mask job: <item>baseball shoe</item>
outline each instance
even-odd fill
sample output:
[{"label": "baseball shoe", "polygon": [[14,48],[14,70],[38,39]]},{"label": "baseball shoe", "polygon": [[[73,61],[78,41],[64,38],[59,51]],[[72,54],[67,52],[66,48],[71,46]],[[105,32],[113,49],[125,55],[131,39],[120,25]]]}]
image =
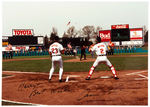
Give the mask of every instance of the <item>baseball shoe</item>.
[{"label": "baseball shoe", "polygon": [[62,82],[62,80],[59,80],[59,82]]},{"label": "baseball shoe", "polygon": [[115,81],[116,80],[120,79],[118,77],[114,77]]},{"label": "baseball shoe", "polygon": [[50,80],[52,79],[48,79],[48,82],[52,81]]},{"label": "baseball shoe", "polygon": [[84,80],[90,80],[90,77],[88,77]]}]

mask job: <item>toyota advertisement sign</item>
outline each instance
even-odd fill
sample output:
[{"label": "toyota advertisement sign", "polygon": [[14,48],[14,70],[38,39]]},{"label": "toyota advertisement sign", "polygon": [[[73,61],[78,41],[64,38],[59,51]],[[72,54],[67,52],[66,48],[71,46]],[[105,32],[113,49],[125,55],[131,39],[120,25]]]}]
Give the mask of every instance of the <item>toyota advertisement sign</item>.
[{"label": "toyota advertisement sign", "polygon": [[33,29],[13,29],[12,31],[12,35],[15,36],[33,36],[34,34],[34,33]]}]

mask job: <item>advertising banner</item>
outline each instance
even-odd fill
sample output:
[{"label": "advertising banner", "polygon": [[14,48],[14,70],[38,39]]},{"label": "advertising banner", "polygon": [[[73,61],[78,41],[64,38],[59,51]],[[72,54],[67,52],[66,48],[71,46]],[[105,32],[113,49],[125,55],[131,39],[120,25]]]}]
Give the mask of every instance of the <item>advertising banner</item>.
[{"label": "advertising banner", "polygon": [[123,41],[122,44],[124,46],[128,46],[132,45],[133,46],[138,45],[136,46],[141,45],[143,45],[143,41],[137,41],[139,40],[135,41]]},{"label": "advertising banner", "polygon": [[101,41],[104,42],[109,42],[111,39],[111,30],[102,30],[104,31],[99,31],[99,36],[101,37]]},{"label": "advertising banner", "polygon": [[130,40],[143,40],[143,29],[141,28],[137,28],[133,29],[130,29]]},{"label": "advertising banner", "polygon": [[42,37],[38,37],[38,44],[42,44],[43,46],[44,42],[44,38]]},{"label": "advertising banner", "polygon": [[33,29],[13,29],[12,31],[12,35],[15,36],[27,36],[25,35],[29,36],[33,36],[34,34]]},{"label": "advertising banner", "polygon": [[113,25],[112,24],[111,29],[125,29],[129,28],[129,24],[123,24],[121,25]]},{"label": "advertising banner", "polygon": [[21,49],[25,50],[27,48],[24,46],[20,46],[22,47],[17,46],[16,49],[21,50]]}]

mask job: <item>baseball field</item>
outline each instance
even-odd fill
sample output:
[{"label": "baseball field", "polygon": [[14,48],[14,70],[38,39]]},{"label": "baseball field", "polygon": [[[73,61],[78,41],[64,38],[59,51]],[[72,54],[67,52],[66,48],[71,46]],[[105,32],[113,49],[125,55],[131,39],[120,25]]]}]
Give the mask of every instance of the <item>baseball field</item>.
[{"label": "baseball field", "polygon": [[94,72],[90,80],[84,80],[88,74],[89,70],[96,58],[96,57],[92,59],[90,55],[87,55],[87,60],[80,61],[80,59],[73,56],[63,56],[63,62],[64,67],[63,78],[63,82],[60,83],[58,80],[58,67],[55,71],[51,82],[48,82],[49,72],[51,65],[51,60],[49,56],[29,56],[15,57],[12,59],[3,60],[2,63],[2,105],[148,105],[148,53],[139,53],[133,54],[127,53],[129,54],[119,54],[108,56],[108,58],[115,68],[116,69],[119,80],[112,79],[112,74],[109,68],[101,63]]}]

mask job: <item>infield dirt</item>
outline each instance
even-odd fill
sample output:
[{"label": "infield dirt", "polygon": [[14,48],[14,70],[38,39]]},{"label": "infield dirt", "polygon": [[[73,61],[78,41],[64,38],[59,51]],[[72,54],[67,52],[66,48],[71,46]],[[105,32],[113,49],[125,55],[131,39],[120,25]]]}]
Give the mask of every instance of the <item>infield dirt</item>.
[{"label": "infield dirt", "polygon": [[[11,72],[4,72],[3,70],[3,74],[8,75],[10,76],[6,77],[3,77],[2,82],[2,99],[6,100],[37,104],[46,105],[148,105],[148,79],[146,78],[148,74],[147,75],[147,70],[130,70],[128,71],[119,71],[117,72],[120,79],[119,80],[115,80],[112,78],[99,78],[102,76],[112,76],[112,73],[109,71],[95,71],[92,76],[91,80],[85,80],[86,75],[87,77],[88,72],[64,72],[63,78],[63,82],[62,83],[58,82],[58,73],[55,73],[55,75],[53,75],[52,80],[49,84],[48,79],[48,73],[20,73],[9,71]],[[128,73],[134,73],[131,75],[127,75],[125,74],[130,74]],[[68,76],[68,82],[65,81]],[[143,77],[139,76],[143,74]]]}]

